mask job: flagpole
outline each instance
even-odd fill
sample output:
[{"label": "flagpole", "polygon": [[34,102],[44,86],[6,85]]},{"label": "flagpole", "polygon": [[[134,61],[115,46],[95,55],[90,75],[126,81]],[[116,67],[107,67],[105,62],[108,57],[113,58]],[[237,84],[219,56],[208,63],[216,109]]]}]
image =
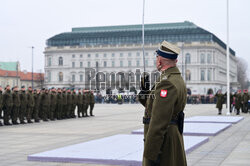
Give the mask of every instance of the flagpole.
[{"label": "flagpole", "polygon": [[145,53],[144,46],[144,18],[145,4],[145,0],[143,0],[143,8],[142,23],[142,44],[143,58],[143,68],[144,66],[143,70],[144,68],[144,74],[145,72],[145,56],[144,51]]},{"label": "flagpole", "polygon": [[229,55],[230,57],[229,52],[229,0],[227,0],[227,113],[225,114],[230,115],[230,76],[229,63],[230,59]]}]

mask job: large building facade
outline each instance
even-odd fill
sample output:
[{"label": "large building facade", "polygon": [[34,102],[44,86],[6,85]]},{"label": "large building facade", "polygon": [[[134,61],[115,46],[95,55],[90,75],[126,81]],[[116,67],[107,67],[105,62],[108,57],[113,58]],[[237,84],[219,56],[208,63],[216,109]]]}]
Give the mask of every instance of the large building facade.
[{"label": "large building facade", "polygon": [[[99,72],[107,73],[118,72],[135,72],[136,68],[143,72],[143,59],[141,31],[141,25],[129,25],[125,26],[86,27],[80,28],[73,28],[72,32],[62,33],[54,36],[47,40],[47,46],[44,51],[45,57],[45,86],[50,87],[73,87],[86,88],[86,79],[90,79],[85,71],[92,68]],[[148,72],[156,71],[156,62],[155,51],[163,40],[173,43],[181,48],[181,52],[178,58],[178,66],[186,82],[188,90],[190,94],[214,94],[218,89],[226,90],[226,45],[217,37],[213,34],[201,28],[190,22],[158,24],[145,24],[145,67]],[[230,80],[233,85],[237,85],[237,68],[235,52],[230,48]],[[232,89],[237,88],[236,86],[231,86]]]}]

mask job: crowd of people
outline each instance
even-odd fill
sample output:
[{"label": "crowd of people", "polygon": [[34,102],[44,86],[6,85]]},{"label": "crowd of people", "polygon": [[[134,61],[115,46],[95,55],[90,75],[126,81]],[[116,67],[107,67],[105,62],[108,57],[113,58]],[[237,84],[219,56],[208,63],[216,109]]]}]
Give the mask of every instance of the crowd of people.
[{"label": "crowd of people", "polygon": [[[32,87],[25,88],[25,86],[21,86],[21,90],[16,86],[12,88],[8,85],[3,89],[0,85],[0,118],[3,119],[3,124],[0,119],[0,126],[5,125],[14,125],[30,123],[36,122],[40,122],[40,120],[47,121],[52,120],[50,121],[59,120],[79,117],[77,118],[93,116],[93,110],[95,102],[95,98],[93,92],[89,90],[79,89],[77,94],[75,89],[65,88],[59,88],[55,89],[54,87],[50,89],[42,88],[44,89],[32,89]],[[75,110],[77,106],[77,117],[75,114]]]}]

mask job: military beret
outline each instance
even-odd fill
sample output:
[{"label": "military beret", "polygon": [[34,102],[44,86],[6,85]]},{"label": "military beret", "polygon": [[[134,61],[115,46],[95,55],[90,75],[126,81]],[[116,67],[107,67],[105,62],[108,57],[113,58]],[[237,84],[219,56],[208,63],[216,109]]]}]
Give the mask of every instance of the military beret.
[{"label": "military beret", "polygon": [[21,88],[25,88],[25,86],[21,86]]},{"label": "military beret", "polygon": [[45,90],[45,88],[42,88],[42,90]]},{"label": "military beret", "polygon": [[166,41],[163,41],[160,46],[158,50],[156,50],[157,55],[160,56],[165,57],[163,58],[173,59],[177,59],[178,55],[180,52],[180,48],[179,48],[176,46]]}]

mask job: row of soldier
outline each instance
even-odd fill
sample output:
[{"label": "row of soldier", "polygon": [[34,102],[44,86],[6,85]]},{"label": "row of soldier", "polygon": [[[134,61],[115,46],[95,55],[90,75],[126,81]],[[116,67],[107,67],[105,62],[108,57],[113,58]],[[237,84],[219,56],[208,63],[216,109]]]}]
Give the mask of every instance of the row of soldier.
[{"label": "row of soldier", "polygon": [[[242,113],[248,113],[248,101],[250,100],[250,96],[247,89],[242,90],[244,91],[238,90],[235,94],[231,94],[230,92],[230,113],[232,113],[232,111],[236,110],[236,114],[239,115],[241,110]],[[216,108],[218,108],[218,114],[221,115],[222,107],[223,104],[226,100],[226,93],[224,94],[221,93],[221,90],[219,90],[216,94],[217,99]]]},{"label": "row of soldier", "polygon": [[[77,106],[77,114],[79,118],[82,117],[94,116],[93,114],[93,110],[95,102],[95,98],[93,92],[88,90],[84,90],[78,89],[78,93],[73,89],[60,88],[56,89],[55,88],[47,89],[43,88],[42,90],[38,89],[33,90],[31,86],[26,90],[25,86],[22,86],[20,91],[17,86],[16,86],[11,89],[10,85],[6,85],[4,93],[0,85],[0,116],[1,118],[3,113],[3,121],[4,121],[3,125],[0,119],[0,126],[5,125],[16,125],[20,123],[23,124],[37,122],[41,120],[45,121],[54,120],[59,120],[71,118],[76,118],[75,111]],[[89,108],[89,115],[88,112],[88,107]],[[10,123],[10,118],[11,120],[12,123]]]}]

